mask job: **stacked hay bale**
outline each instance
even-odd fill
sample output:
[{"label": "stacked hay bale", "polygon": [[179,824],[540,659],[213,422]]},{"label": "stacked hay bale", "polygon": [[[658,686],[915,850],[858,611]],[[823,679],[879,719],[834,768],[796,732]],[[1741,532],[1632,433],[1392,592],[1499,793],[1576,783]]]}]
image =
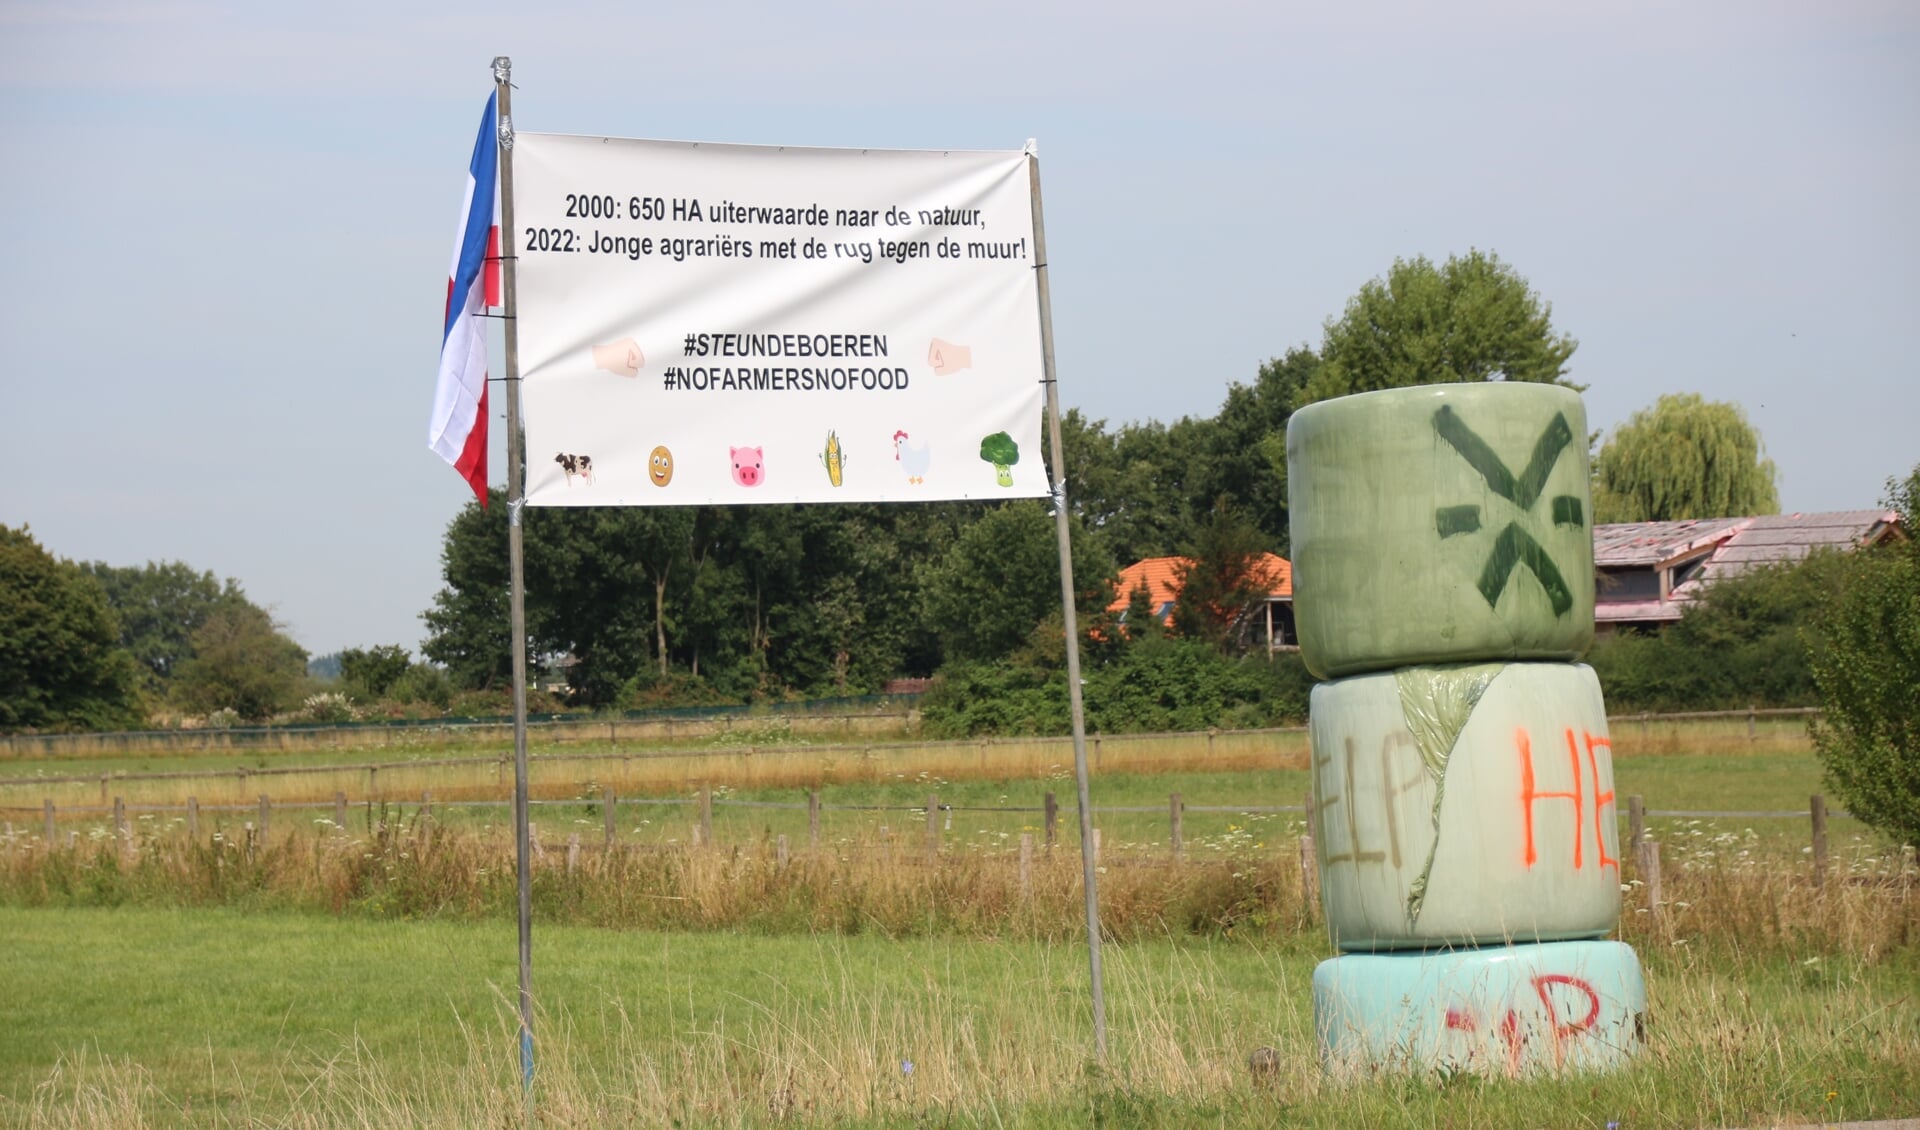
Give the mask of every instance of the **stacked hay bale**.
[{"label": "stacked hay bale", "polygon": [[1333,1071],[1603,1068],[1622,1064],[1641,1040],[1646,993],[1632,949],[1603,939],[1618,925],[1620,854],[1605,707],[1594,671],[1576,662],[1592,641],[1594,584],[1585,414],[1577,393],[1555,385],[1489,383],[1416,387],[1355,395],[1311,405],[1292,416],[1287,441],[1296,620],[1306,664],[1325,681],[1311,695],[1314,813],[1324,911],[1337,955],[1314,974],[1314,1009],[1325,1063]]}]

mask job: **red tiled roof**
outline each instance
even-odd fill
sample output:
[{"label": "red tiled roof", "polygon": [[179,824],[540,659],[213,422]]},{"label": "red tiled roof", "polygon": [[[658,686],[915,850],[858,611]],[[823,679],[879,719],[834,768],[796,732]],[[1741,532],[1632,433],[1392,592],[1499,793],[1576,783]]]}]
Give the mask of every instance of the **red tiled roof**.
[{"label": "red tiled roof", "polygon": [[[1179,570],[1191,563],[1189,558],[1172,556],[1145,559],[1122,569],[1116,585],[1117,596],[1108,606],[1109,611],[1125,611],[1135,589],[1145,584],[1153,609],[1160,610],[1177,599],[1179,590]],[[1265,553],[1260,559],[1259,567],[1268,579],[1270,599],[1292,599],[1291,562],[1272,553]]]}]

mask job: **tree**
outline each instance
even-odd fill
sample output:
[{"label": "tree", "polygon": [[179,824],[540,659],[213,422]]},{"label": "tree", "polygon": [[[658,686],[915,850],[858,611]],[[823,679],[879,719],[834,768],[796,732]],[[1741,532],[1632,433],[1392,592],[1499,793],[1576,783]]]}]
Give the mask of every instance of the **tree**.
[{"label": "tree", "polygon": [[398,679],[406,673],[411,665],[410,652],[400,645],[379,645],[370,649],[350,648],[339,653],[340,677],[350,690],[369,700],[376,700],[386,697]]},{"label": "tree", "polygon": [[1664,521],[1774,514],[1779,512],[1773,461],[1763,458],[1760,437],[1737,404],[1706,401],[1696,393],[1663,394],[1652,408],[1638,411],[1605,442],[1595,463],[1594,504],[1596,523]]},{"label": "tree", "polygon": [[263,720],[295,704],[305,675],[307,652],[281,632],[268,613],[247,602],[217,609],[191,638],[192,656],[183,663],[176,679],[176,689],[187,706],[207,712],[230,709],[247,721]]},{"label": "tree", "polygon": [[1908,844],[1920,843],[1920,709],[1915,698],[1920,684],[1920,538],[1913,537],[1915,515],[1920,514],[1920,464],[1903,483],[1889,479],[1887,504],[1900,514],[1908,536],[1846,555],[1844,571],[1810,636],[1812,672],[1825,713],[1815,729],[1815,745],[1830,789],[1844,800],[1849,811],[1865,823]]},{"label": "tree", "polygon": [[446,668],[452,681],[461,688],[483,690],[506,683],[511,677],[508,532],[504,491],[496,487],[489,495],[491,505],[483,507],[477,500],[468,501],[448,525],[440,558],[445,586],[433,597],[433,607],[421,615],[430,633],[422,648],[425,655]]},{"label": "tree", "polygon": [[0,732],[27,729],[110,729],[133,725],[140,717],[136,702],[137,665],[119,644],[119,629],[101,585],[78,565],[57,559],[40,546],[28,530],[0,526]]},{"label": "tree", "polygon": [[[1060,606],[1059,557],[1055,522],[1040,501],[1021,500],[994,507],[961,532],[948,554],[927,568],[924,578],[926,621],[940,633],[948,661],[1001,659],[1022,646],[1049,614],[1057,614]],[[1070,524],[1078,610],[1092,612],[1106,607],[1117,570],[1103,544],[1077,521]]]},{"label": "tree", "polygon": [[121,643],[142,667],[142,683],[147,692],[164,696],[183,662],[191,656],[191,638],[216,610],[248,602],[238,582],[230,578],[223,583],[210,571],[197,571],[183,562],[147,563],[141,566],[114,566],[98,561],[83,566],[102,586],[119,623]]},{"label": "tree", "polygon": [[1347,394],[1424,384],[1500,380],[1565,384],[1566,364],[1578,345],[1573,338],[1553,331],[1550,304],[1543,302],[1519,274],[1493,254],[1472,250],[1464,257],[1452,256],[1439,268],[1423,257],[1395,261],[1386,278],[1370,280],[1348,303],[1342,316],[1326,322],[1319,364],[1306,381],[1298,406]]},{"label": "tree", "polygon": [[1249,641],[1254,614],[1269,599],[1270,581],[1262,567],[1267,541],[1261,532],[1223,500],[1200,526],[1186,552],[1187,562],[1176,570],[1180,586],[1173,610],[1173,631],[1185,638],[1200,641],[1225,654],[1243,653]]}]

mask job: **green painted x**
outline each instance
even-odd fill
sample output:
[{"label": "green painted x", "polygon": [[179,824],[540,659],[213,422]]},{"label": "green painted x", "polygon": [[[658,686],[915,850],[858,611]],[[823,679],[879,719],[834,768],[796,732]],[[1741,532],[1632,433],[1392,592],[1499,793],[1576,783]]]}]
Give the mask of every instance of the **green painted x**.
[{"label": "green painted x", "polygon": [[[1530,513],[1562,452],[1575,438],[1563,413],[1556,413],[1543,432],[1523,473],[1517,479],[1498,454],[1449,407],[1443,404],[1434,414],[1433,427],[1485,480],[1490,490]],[[1520,564],[1531,570],[1547,594],[1556,617],[1571,610],[1573,599],[1568,583],[1544,548],[1516,521],[1509,521],[1496,538],[1476,587],[1493,607]],[[1442,538],[1475,532],[1482,526],[1478,504],[1441,507],[1435,514],[1437,530]],[[1562,494],[1552,500],[1551,519],[1555,525],[1584,525],[1584,516],[1580,498]]]}]

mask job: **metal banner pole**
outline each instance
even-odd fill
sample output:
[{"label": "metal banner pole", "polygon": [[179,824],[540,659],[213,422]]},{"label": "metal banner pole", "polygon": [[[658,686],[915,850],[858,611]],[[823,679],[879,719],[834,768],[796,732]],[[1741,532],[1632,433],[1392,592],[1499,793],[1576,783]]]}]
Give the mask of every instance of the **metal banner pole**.
[{"label": "metal banner pole", "polygon": [[1095,1051],[1099,1063],[1107,1060],[1106,1016],[1103,981],[1100,928],[1079,647],[1053,336],[1040,177],[1038,159],[1029,142],[1029,152],[1034,250],[1052,476],[1052,494],[1059,554],[1072,734],[1077,787],[1085,909],[1089,954]]},{"label": "metal banner pole", "polygon": [[492,63],[497,88],[503,284],[508,467],[507,499],[509,523],[510,579],[510,631],[512,651],[515,775],[514,815],[517,859],[520,1062],[528,1119],[531,1125],[534,1066],[530,876],[531,858],[526,714],[527,656],[522,516],[524,485],[517,332],[516,259],[510,252],[515,231],[512,167],[511,60],[499,55]]}]

